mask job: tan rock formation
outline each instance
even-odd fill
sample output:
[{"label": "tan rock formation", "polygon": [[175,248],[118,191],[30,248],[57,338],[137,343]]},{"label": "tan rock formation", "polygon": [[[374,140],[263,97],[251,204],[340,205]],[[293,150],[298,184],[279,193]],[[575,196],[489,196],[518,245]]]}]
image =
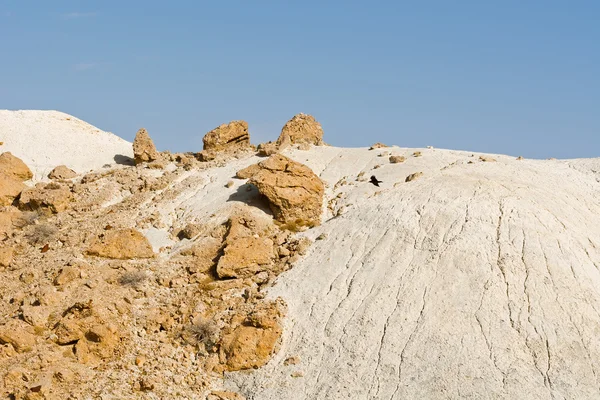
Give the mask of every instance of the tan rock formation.
[{"label": "tan rock formation", "polygon": [[28,187],[19,179],[12,175],[8,175],[0,172],[0,206],[6,206],[11,205],[23,190]]},{"label": "tan rock formation", "polygon": [[233,150],[250,146],[250,140],[247,121],[232,121],[227,124],[223,124],[209,132],[203,137],[204,149],[206,151],[216,151]]},{"label": "tan rock formation", "polygon": [[394,164],[395,163],[401,163],[405,161],[405,157],[404,156],[396,155],[391,155],[389,158],[390,163]]},{"label": "tan rock formation", "polygon": [[405,182],[409,182],[414,180],[422,176],[424,174],[421,172],[418,172],[408,175],[405,181]]},{"label": "tan rock formation", "polygon": [[5,245],[0,246],[0,267],[8,267],[12,261],[14,254],[14,252],[13,248]]},{"label": "tan rock formation", "polygon": [[285,124],[276,143],[277,147],[281,149],[293,144],[311,144],[319,146],[324,144],[323,139],[323,130],[320,124],[316,121],[314,117],[306,114],[301,113],[296,115]]},{"label": "tan rock formation", "polygon": [[374,144],[368,149],[371,150],[382,148],[386,148],[389,147],[389,146],[380,142],[378,142]]},{"label": "tan rock formation", "polygon": [[32,350],[36,343],[36,338],[32,331],[31,327],[24,322],[15,319],[11,319],[5,324],[0,324],[0,343],[12,345],[15,350],[20,353],[30,351]]},{"label": "tan rock formation", "polygon": [[[258,164],[260,169],[250,177],[249,182],[257,187],[260,193],[266,196],[276,219],[283,223],[299,221],[309,226],[320,225],[324,188],[323,183],[313,171],[305,165],[294,161],[280,154],[276,154]],[[255,171],[254,166],[250,171]]]},{"label": "tan rock formation", "polygon": [[270,238],[254,237],[245,237],[230,241],[224,249],[224,254],[219,260],[217,267],[217,273],[220,278],[238,278],[251,276],[266,269],[272,263],[275,256],[273,246],[273,242]]},{"label": "tan rock formation", "polygon": [[48,178],[53,179],[61,180],[64,179],[71,179],[77,176],[77,173],[64,165],[60,165],[56,167],[48,174]]},{"label": "tan rock formation", "polygon": [[283,315],[282,305],[280,301],[261,305],[238,326],[230,332],[225,334],[222,339],[220,352],[221,357],[226,359],[225,365],[228,371],[235,371],[253,368],[258,368],[266,364],[274,352],[277,351],[279,340],[282,332],[282,328],[279,322]]},{"label": "tan rock formation", "polygon": [[40,210],[49,211],[53,213],[57,213],[65,210],[69,207],[73,197],[69,187],[63,184],[53,182],[48,184],[39,183],[34,188],[30,188],[23,191],[19,199],[19,208],[23,210]]},{"label": "tan rock formation", "polygon": [[33,177],[33,173],[31,171],[23,161],[9,152],[5,152],[0,155],[0,171],[5,174],[13,177],[21,181],[25,181],[30,179]]},{"label": "tan rock formation", "polygon": [[134,160],[136,165],[145,162],[151,162],[157,159],[159,155],[152,140],[149,135],[145,128],[140,128],[136,134],[133,144]]},{"label": "tan rock formation", "polygon": [[153,258],[154,254],[152,248],[146,237],[138,231],[134,229],[121,229],[119,230],[110,230],[103,233],[95,239],[87,251],[88,255],[117,259]]},{"label": "tan rock formation", "polygon": [[277,144],[269,141],[270,142],[263,143],[258,145],[257,150],[259,156],[269,156],[274,154],[278,152],[278,148]]}]

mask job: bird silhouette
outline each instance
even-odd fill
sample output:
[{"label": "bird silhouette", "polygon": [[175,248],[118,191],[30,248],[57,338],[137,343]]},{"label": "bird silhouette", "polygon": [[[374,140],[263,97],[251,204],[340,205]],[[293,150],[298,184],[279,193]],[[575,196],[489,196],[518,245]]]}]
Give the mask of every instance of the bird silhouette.
[{"label": "bird silhouette", "polygon": [[370,183],[374,184],[374,185],[379,187],[379,183],[382,183],[382,181],[377,180],[377,179],[373,174],[370,179]]}]

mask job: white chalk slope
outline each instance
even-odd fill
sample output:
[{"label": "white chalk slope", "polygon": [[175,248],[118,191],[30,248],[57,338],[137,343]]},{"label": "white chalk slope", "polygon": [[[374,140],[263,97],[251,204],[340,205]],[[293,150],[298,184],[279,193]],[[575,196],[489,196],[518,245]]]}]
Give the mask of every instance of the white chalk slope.
[{"label": "white chalk slope", "polygon": [[[422,158],[409,157],[415,149],[345,149],[324,147],[291,153],[293,158],[310,166],[328,185],[328,201],[342,194],[335,208],[343,208],[343,214],[306,233],[312,239],[325,232],[327,238],[315,242],[308,255],[294,268],[280,276],[269,297],[283,296],[289,306],[281,351],[264,367],[257,371],[227,374],[226,387],[240,391],[250,399],[596,399],[600,398],[600,193],[600,160],[518,160],[505,156],[494,156],[498,162],[481,162],[470,153],[422,148]],[[373,173],[383,182],[380,188],[354,179],[360,172]],[[386,151],[408,156],[404,164],[392,164],[377,154]],[[422,170],[424,176],[405,184],[405,176]],[[284,359],[298,355],[300,364],[284,366]],[[349,184],[340,184],[345,176]],[[298,371],[304,376],[291,377]]]},{"label": "white chalk slope", "polygon": [[34,180],[42,180],[54,167],[63,164],[79,173],[83,173],[100,168],[106,164],[114,164],[119,160],[123,161],[127,157],[133,157],[132,144],[111,133],[103,131],[70,115],[56,111],[24,110],[18,111],[0,110],[0,141],[4,144],[0,146],[0,153],[8,151],[20,158],[28,165],[34,174]]}]

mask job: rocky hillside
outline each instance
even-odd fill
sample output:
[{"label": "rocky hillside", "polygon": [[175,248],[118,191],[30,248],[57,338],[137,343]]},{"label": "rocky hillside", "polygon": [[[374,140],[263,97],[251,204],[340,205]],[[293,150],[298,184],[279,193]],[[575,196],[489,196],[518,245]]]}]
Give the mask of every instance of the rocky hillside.
[{"label": "rocky hillside", "polygon": [[[14,114],[0,125],[0,262],[0,396],[16,398],[90,398],[290,399],[521,398],[542,399],[597,398],[600,391],[597,368],[600,352],[600,198],[600,160],[535,160],[434,149],[409,149],[376,144],[370,149],[343,149],[324,145],[322,127],[310,116],[298,114],[285,125],[277,142],[251,146],[249,125],[235,120],[205,134],[202,152],[175,154],[157,151],[147,131],[141,129],[128,149],[108,150],[109,166],[78,164],[72,147],[87,147],[90,136],[80,135],[75,143],[65,142],[51,164],[37,168],[36,157],[9,152],[27,129],[16,123]],[[134,165],[114,164],[116,154],[126,154]]]}]

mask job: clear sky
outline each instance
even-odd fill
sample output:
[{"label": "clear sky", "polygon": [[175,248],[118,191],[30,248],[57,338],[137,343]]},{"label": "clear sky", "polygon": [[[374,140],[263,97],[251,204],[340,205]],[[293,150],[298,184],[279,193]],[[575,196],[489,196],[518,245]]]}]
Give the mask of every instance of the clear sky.
[{"label": "clear sky", "polygon": [[0,109],[54,109],[66,112],[131,141],[139,127],[146,127],[160,150],[201,151],[203,134],[222,123],[241,118],[249,122],[252,143],[276,139],[284,123],[299,111],[314,115],[324,128],[326,142],[338,146],[368,146],[377,141],[407,147],[434,147],[508,154],[536,158],[599,157],[600,149],[600,0],[404,1],[282,1],[219,0],[209,1],[50,1],[0,0]]}]

